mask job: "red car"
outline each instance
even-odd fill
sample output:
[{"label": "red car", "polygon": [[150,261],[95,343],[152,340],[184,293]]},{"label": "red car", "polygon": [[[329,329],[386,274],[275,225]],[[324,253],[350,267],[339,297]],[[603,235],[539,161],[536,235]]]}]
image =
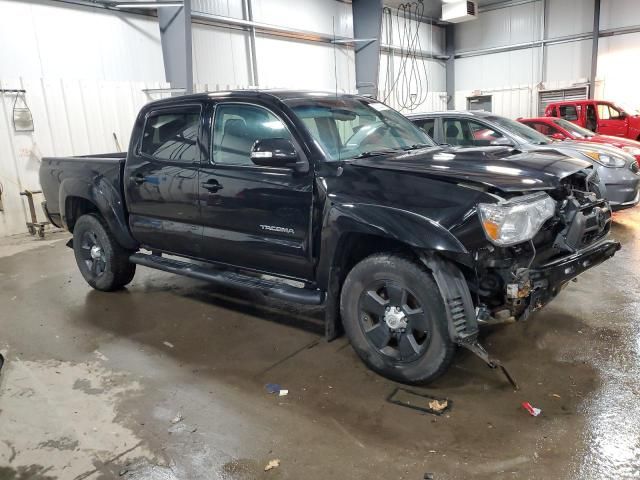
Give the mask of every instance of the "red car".
[{"label": "red car", "polygon": [[640,142],[626,138],[597,134],[587,129],[561,118],[547,117],[539,117],[541,118],[518,119],[518,121],[532,128],[545,135],[558,140],[573,140],[583,142],[593,142],[617,147],[634,156],[640,166]]},{"label": "red car", "polygon": [[555,102],[548,104],[545,110],[545,116],[562,118],[602,135],[609,135],[628,138],[635,140],[640,140],[640,117],[636,111],[627,111],[612,102],[599,100],[588,100],[583,100]]}]

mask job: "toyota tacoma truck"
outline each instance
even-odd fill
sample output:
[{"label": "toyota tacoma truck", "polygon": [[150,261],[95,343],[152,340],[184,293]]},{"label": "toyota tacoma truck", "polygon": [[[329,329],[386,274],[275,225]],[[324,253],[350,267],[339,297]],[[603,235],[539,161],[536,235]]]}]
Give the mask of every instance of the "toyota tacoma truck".
[{"label": "toyota tacoma truck", "polygon": [[554,298],[572,278],[613,256],[621,244],[608,238],[612,211],[600,195],[597,174],[588,163],[553,152],[514,154],[504,147],[482,147],[460,151],[440,147],[410,121],[381,102],[360,96],[298,91],[233,91],[183,96],[153,102],[143,107],[136,119],[127,154],[42,159],[40,178],[46,201],[43,206],[51,222],[73,233],[71,244],[82,277],[96,290],[113,291],[131,282],[138,264],[231,287],[263,292],[266,296],[302,304],[324,306],[327,338],[332,340],[344,330],[356,352],[371,369],[395,381],[425,384],[446,371],[458,345],[470,349],[492,367],[500,366],[478,342],[479,324],[496,320],[523,320]]}]

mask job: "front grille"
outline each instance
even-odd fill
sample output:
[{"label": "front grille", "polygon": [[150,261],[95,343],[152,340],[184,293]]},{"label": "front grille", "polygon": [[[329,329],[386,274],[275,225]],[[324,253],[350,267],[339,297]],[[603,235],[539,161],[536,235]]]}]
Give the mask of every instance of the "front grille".
[{"label": "front grille", "polygon": [[606,236],[610,229],[611,223],[611,211],[606,201],[602,200],[594,201],[576,192],[574,197],[567,200],[561,211],[561,215],[565,226],[555,239],[554,246],[558,249],[573,252],[585,247]]}]

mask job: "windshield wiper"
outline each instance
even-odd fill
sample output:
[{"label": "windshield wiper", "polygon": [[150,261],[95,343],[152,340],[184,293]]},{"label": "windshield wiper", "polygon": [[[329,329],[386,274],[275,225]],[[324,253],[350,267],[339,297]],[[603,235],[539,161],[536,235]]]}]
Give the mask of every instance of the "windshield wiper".
[{"label": "windshield wiper", "polygon": [[387,149],[383,150],[367,151],[361,153],[353,158],[355,159],[372,157],[377,156],[386,155],[390,154],[397,153],[397,150],[393,149]]},{"label": "windshield wiper", "polygon": [[421,143],[417,143],[419,144],[414,144],[409,146],[403,147],[403,150],[406,151],[414,150],[424,148],[428,148],[434,146],[432,145]]}]

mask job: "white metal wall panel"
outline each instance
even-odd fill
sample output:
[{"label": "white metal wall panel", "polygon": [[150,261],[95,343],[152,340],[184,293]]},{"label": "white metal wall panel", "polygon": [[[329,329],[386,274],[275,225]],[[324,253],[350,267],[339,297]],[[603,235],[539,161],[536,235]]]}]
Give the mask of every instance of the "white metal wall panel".
[{"label": "white metal wall panel", "polygon": [[[334,91],[336,87],[336,71],[337,75],[337,87],[339,92],[352,92],[355,88],[355,63],[353,49],[325,44],[310,43],[271,37],[263,37],[257,36],[256,46],[260,86],[264,88],[281,88],[314,89]],[[334,52],[337,61],[334,63]]]},{"label": "white metal wall panel", "polygon": [[587,82],[590,75],[592,43],[590,39],[582,41],[547,46],[547,62],[545,76],[545,82],[565,81],[582,82]]},{"label": "white metal wall panel", "polygon": [[593,22],[594,0],[549,0],[549,10],[547,16],[547,32],[548,38],[555,38],[570,35],[590,32],[593,28]]},{"label": "white metal wall panel", "polygon": [[638,79],[640,75],[640,33],[635,33],[617,36],[601,38],[599,44],[598,79],[602,82],[597,92],[599,92],[599,98],[615,101],[634,108],[640,108],[640,90],[638,86]]},{"label": "white metal wall panel", "polygon": [[[415,108],[413,112],[424,112],[446,110],[446,67],[444,62],[433,60],[426,60],[425,65],[427,69],[427,73],[428,83],[424,83],[421,87],[422,91],[426,93],[426,100]],[[401,63],[398,56],[394,56],[394,65],[393,72],[396,72],[396,77],[386,80],[387,66],[390,56],[386,54],[381,54],[379,84],[381,94],[379,98],[386,103],[402,112],[408,113],[396,103],[396,97],[390,93],[392,90],[398,92],[402,98],[407,87],[407,82],[403,81],[402,77],[398,80],[397,74],[401,68]],[[418,91],[415,82],[409,82],[410,93],[415,93]],[[418,68],[423,68],[420,64]]]},{"label": "white metal wall panel", "polygon": [[[422,22],[418,34],[421,50],[428,51],[438,54],[444,54],[445,33],[444,28]],[[406,31],[415,32],[416,25],[416,21],[405,20],[401,17],[397,19],[394,13],[392,19],[391,33],[387,33],[387,22],[383,20],[381,37],[382,43],[397,46],[401,46],[401,38],[406,37]]]},{"label": "white metal wall panel", "polygon": [[156,81],[164,79],[164,70],[158,25],[156,19],[142,16],[68,5],[56,2],[27,2],[8,0],[0,0],[0,71],[3,77],[44,78],[87,78],[120,81]]},{"label": "white metal wall panel", "polygon": [[335,35],[353,37],[352,7],[350,3],[333,0],[253,0],[253,16],[255,21],[297,29],[308,30],[332,35],[335,21]]},{"label": "white metal wall panel", "polygon": [[[13,132],[11,117],[14,96],[0,95],[0,182],[4,185],[3,201],[5,209],[0,215],[0,236],[24,232],[27,211],[19,192],[25,188],[34,190],[39,188],[38,172],[42,156],[60,156],[112,152],[117,150],[113,135],[115,133],[123,150],[127,148],[133,123],[141,106],[153,99],[154,95],[144,94],[143,89],[168,87],[163,83],[113,82],[90,80],[39,80],[17,78],[0,80],[0,88],[22,88],[26,90],[26,101],[33,115],[35,131],[28,133]],[[38,209],[39,218],[44,219],[42,212]]]},{"label": "white metal wall panel", "polygon": [[514,118],[530,115],[537,110],[536,88],[540,77],[540,48],[529,49],[464,58],[454,60],[456,73],[455,82],[455,109],[466,110],[466,98],[479,92],[483,95],[492,95],[492,112]]},{"label": "white metal wall panel", "polygon": [[194,83],[201,84],[209,84],[213,90],[240,88],[247,88],[250,84],[250,62],[248,45],[249,37],[247,31],[197,24],[192,25],[192,48]]},{"label": "white metal wall panel", "polygon": [[237,18],[243,18],[242,0],[192,0],[192,11],[201,12]]},{"label": "white metal wall panel", "polygon": [[510,85],[535,84],[539,81],[540,57],[540,48],[535,48],[455,59],[455,90],[479,90],[508,87]]},{"label": "white metal wall panel", "polygon": [[530,42],[541,38],[542,14],[542,0],[533,2],[479,13],[478,19],[456,25],[455,45],[456,51],[465,51]]},{"label": "white metal wall panel", "polygon": [[640,1],[636,0],[602,0],[601,7],[601,11],[600,28],[603,30],[621,27],[635,26],[640,25]]}]

